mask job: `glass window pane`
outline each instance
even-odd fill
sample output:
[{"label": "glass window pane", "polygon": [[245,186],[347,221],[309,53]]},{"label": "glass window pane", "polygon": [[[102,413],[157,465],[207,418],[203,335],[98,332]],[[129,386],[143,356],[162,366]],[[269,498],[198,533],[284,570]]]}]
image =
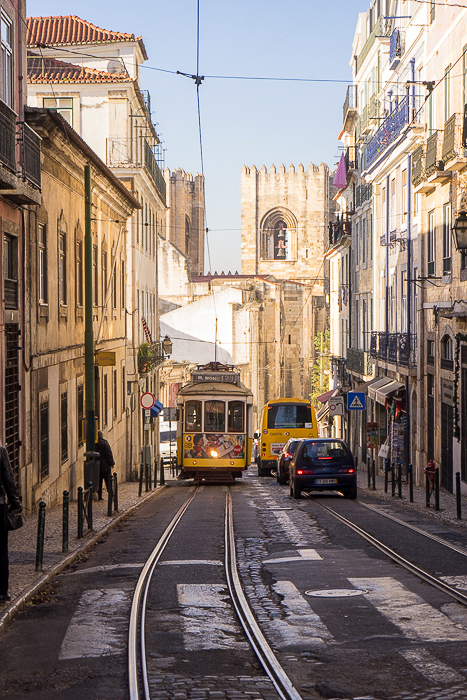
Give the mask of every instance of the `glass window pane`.
[{"label": "glass window pane", "polygon": [[233,401],[228,403],[228,432],[244,432],[244,403],[239,401]]},{"label": "glass window pane", "polygon": [[225,432],[225,402],[221,401],[217,401],[206,401],[205,406],[205,432]]},{"label": "glass window pane", "polygon": [[268,429],[274,428],[279,429],[295,429],[312,428],[311,405],[303,404],[274,404],[268,407]]},{"label": "glass window pane", "polygon": [[202,406],[201,401],[189,401],[186,403],[185,414],[185,430],[188,432],[201,432],[201,416]]}]

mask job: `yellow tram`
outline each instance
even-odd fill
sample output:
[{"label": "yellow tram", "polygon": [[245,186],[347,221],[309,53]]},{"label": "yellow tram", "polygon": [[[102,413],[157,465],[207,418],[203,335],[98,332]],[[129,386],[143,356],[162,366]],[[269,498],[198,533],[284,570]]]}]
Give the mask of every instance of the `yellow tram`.
[{"label": "yellow tram", "polygon": [[177,453],[180,478],[185,479],[194,478],[195,482],[210,481],[226,483],[240,477],[249,464],[252,447],[252,420],[253,394],[240,380],[240,372],[234,366],[211,362],[191,372],[191,381],[182,387],[177,394]]}]

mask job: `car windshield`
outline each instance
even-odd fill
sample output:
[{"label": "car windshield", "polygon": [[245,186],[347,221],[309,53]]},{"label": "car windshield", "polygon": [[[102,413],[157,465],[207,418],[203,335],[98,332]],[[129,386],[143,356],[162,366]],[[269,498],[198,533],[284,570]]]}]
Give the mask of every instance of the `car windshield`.
[{"label": "car windshield", "polygon": [[308,441],[304,446],[303,453],[303,457],[305,460],[321,464],[328,462],[344,462],[350,458],[350,453],[345,444],[337,441],[327,440],[321,441]]}]

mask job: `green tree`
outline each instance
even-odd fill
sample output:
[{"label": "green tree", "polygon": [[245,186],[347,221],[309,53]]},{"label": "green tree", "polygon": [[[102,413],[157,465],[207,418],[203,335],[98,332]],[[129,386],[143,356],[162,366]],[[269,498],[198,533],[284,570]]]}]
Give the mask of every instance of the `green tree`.
[{"label": "green tree", "polygon": [[316,359],[313,365],[312,372],[312,390],[310,394],[310,400],[316,408],[321,408],[322,404],[317,401],[317,397],[329,390],[330,363],[330,331],[328,330],[323,332],[319,332],[315,335],[314,340]]}]

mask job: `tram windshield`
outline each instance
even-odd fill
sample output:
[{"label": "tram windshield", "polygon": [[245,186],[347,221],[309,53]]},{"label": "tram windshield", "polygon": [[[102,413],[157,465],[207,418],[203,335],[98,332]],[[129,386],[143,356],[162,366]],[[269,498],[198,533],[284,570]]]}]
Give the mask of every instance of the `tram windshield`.
[{"label": "tram windshield", "polygon": [[268,408],[267,429],[297,429],[312,428],[312,421],[311,408],[310,404],[299,404],[288,403],[284,404],[271,404]]},{"label": "tram windshield", "polygon": [[213,400],[205,402],[205,419],[204,417],[205,432],[225,432],[225,402]]}]

